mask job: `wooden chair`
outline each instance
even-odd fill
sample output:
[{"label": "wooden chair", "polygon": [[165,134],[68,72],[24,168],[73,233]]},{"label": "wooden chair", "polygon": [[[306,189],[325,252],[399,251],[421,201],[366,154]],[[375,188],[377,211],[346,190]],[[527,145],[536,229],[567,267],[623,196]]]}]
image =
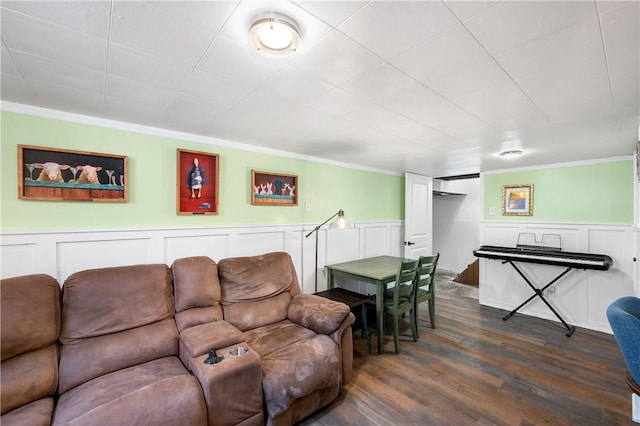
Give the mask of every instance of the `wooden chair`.
[{"label": "wooden chair", "polygon": [[435,255],[431,256],[421,256],[419,260],[417,278],[418,281],[416,295],[416,305],[415,326],[418,331],[418,322],[419,305],[424,302],[428,301],[429,305],[429,313],[431,328],[435,329],[435,276],[437,265],[439,258],[439,252]]},{"label": "wooden chair", "polygon": [[[384,307],[385,317],[391,315],[393,322],[393,334],[394,338],[395,352],[399,354],[399,320],[401,315],[410,311],[410,320],[412,337],[415,342],[418,338],[415,318],[416,313],[415,304],[416,287],[417,283],[416,276],[418,264],[418,260],[403,261],[398,268],[394,289],[385,290]],[[377,330],[378,334],[383,331]]]}]

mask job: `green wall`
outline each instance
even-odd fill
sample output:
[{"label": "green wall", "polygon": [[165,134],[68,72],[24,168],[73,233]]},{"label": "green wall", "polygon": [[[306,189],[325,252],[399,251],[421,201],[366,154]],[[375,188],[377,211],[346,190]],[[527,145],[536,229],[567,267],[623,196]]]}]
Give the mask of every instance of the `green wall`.
[{"label": "green wall", "polygon": [[[558,167],[514,172],[484,174],[484,220],[491,221],[566,222],[628,224],[633,224],[633,161],[629,159],[612,162]],[[502,216],[502,185],[533,184],[533,216]],[[495,208],[495,215],[489,215],[490,208]]]},{"label": "green wall", "polygon": [[[6,112],[1,112],[1,120],[1,223],[3,231],[79,229],[103,229],[245,225],[320,223],[341,207],[349,218],[357,222],[403,220],[404,181],[402,176],[378,173],[200,143],[127,131]],[[128,156],[129,201],[125,203],[18,200],[17,183],[17,144],[32,145]],[[176,152],[177,148],[217,153],[220,159],[219,214],[202,216],[176,215]],[[252,206],[250,194],[252,169],[299,175],[299,206]],[[305,200],[312,202],[312,213],[304,213]]]}]

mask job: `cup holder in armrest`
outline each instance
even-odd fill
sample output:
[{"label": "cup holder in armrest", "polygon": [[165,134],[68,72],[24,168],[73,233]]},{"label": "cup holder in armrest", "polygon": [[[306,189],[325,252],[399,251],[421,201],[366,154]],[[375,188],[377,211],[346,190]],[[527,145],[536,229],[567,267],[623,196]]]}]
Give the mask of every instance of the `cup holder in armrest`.
[{"label": "cup holder in armrest", "polygon": [[239,356],[244,355],[250,350],[246,347],[244,347],[240,346],[231,350],[229,353],[233,356]]}]

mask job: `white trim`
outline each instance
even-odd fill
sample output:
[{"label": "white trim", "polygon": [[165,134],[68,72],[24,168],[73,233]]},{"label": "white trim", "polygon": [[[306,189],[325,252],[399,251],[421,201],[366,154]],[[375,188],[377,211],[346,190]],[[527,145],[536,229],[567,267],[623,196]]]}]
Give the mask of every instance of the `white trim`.
[{"label": "white trim", "polygon": [[612,157],[597,159],[576,161],[563,163],[544,164],[542,165],[528,166],[517,168],[502,169],[487,171],[482,172],[487,175],[496,174],[500,174],[525,171],[545,169],[564,167],[599,164],[633,160],[633,155],[626,155],[624,156]]},{"label": "white trim", "polygon": [[[301,224],[295,223],[293,224],[256,224],[201,226],[196,227],[192,226],[186,227],[155,227],[147,228],[143,227],[127,228],[109,228],[103,229],[99,228],[73,229],[48,229],[36,230],[32,229],[26,230],[2,230],[0,233],[0,242],[3,237],[21,235],[48,235],[52,234],[61,235],[68,235],[88,233],[115,233],[138,232],[151,232],[155,231],[172,232],[187,232],[207,230],[231,230],[241,228],[245,229],[286,228],[291,228],[305,232],[316,228],[317,223],[305,223]],[[356,226],[378,226],[401,225],[405,222],[401,220],[395,220],[364,222],[358,222]]]},{"label": "white trim", "polygon": [[150,135],[230,148],[246,151],[254,152],[307,161],[352,169],[397,176],[402,176],[399,172],[374,168],[348,163],[268,148],[210,137],[147,126],[131,123],[56,110],[6,101],[0,101],[0,110],[15,113],[63,121],[115,129]]},{"label": "white trim", "polygon": [[481,220],[479,225],[490,225],[488,226],[498,225],[502,226],[505,225],[509,226],[513,225],[518,226],[535,226],[539,225],[563,227],[570,226],[585,226],[606,227],[617,228],[615,227],[633,228],[632,223],[617,223],[595,222],[574,222],[576,221],[563,222],[527,221],[493,220]]}]

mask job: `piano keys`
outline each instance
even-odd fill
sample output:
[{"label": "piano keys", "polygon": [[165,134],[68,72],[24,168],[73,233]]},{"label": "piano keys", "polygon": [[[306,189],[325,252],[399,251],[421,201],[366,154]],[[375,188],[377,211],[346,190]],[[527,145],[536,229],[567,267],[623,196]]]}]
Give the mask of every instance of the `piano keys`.
[{"label": "piano keys", "polygon": [[529,246],[525,247],[507,247],[483,245],[478,249],[473,251],[474,256],[479,257],[508,261],[516,261],[561,266],[579,269],[607,270],[612,266],[613,262],[612,258],[608,255],[573,252],[566,252],[551,248]]}]

